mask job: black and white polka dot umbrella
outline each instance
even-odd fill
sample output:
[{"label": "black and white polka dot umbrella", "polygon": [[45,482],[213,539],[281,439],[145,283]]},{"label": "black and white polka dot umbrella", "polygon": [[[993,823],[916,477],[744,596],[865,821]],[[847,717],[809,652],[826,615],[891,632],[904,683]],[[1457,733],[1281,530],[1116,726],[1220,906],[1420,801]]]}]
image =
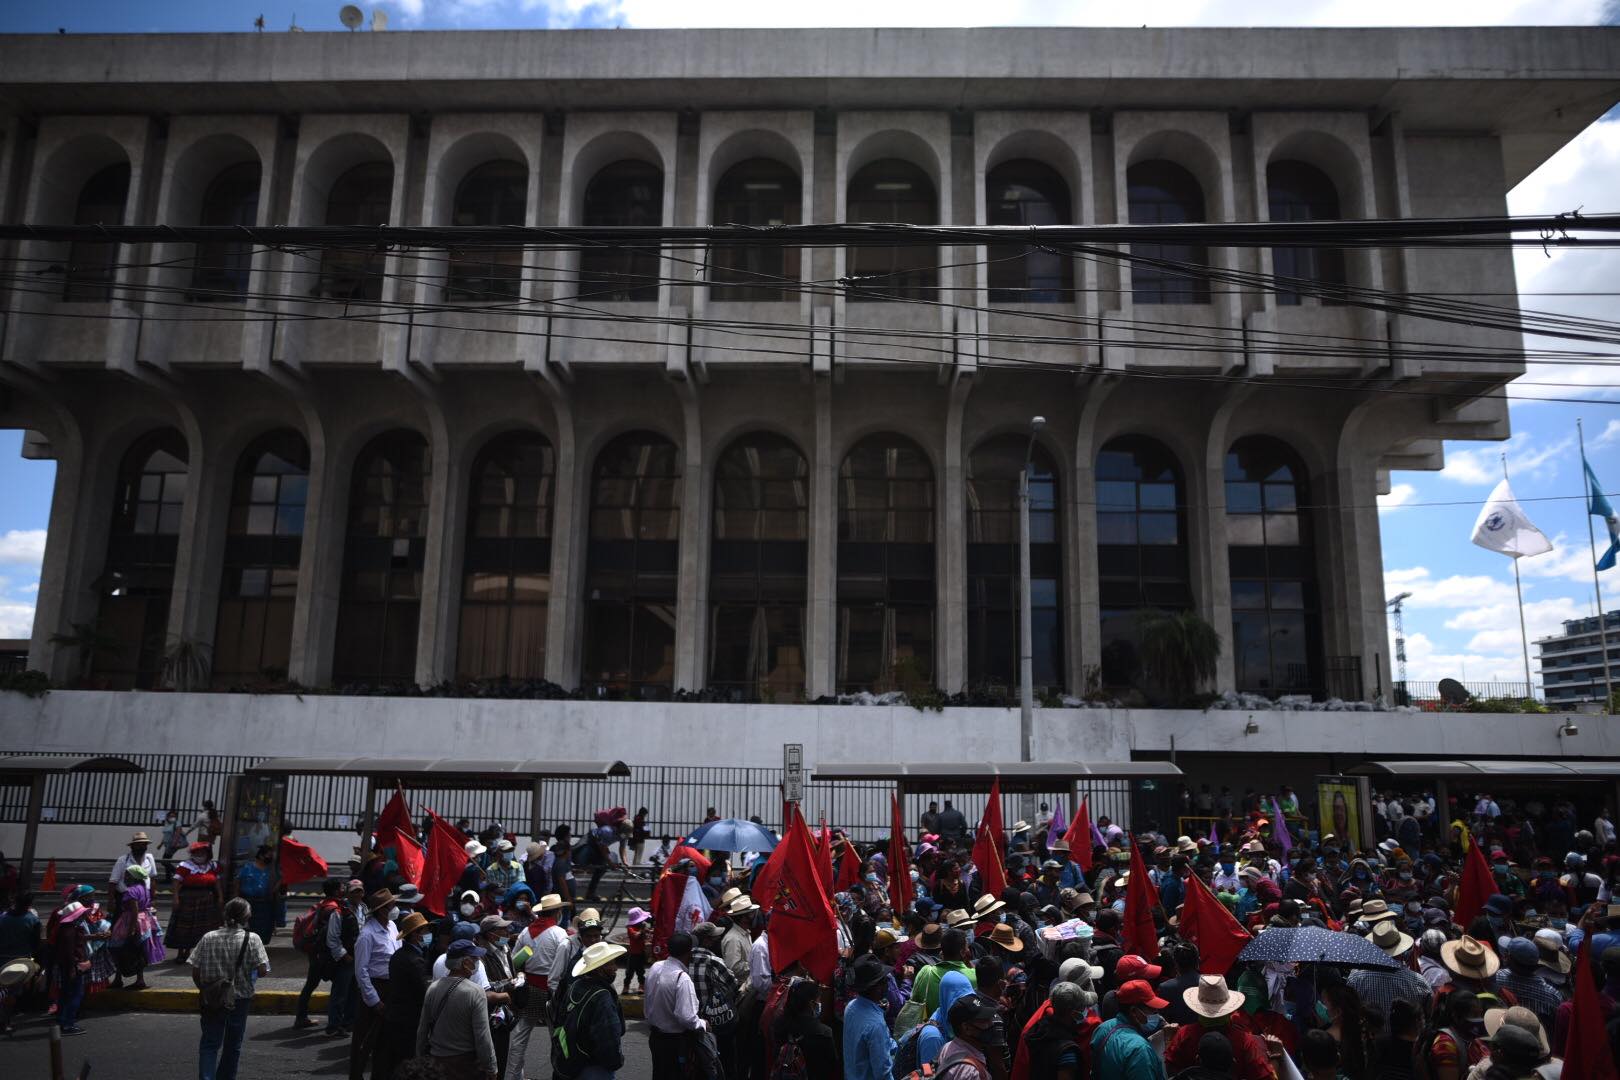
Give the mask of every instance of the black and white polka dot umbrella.
[{"label": "black and white polka dot umbrella", "polygon": [[1369,941],[1354,934],[1317,927],[1273,927],[1265,930],[1239,954],[1239,961],[1313,963],[1325,963],[1364,968],[1398,968],[1399,963]]}]

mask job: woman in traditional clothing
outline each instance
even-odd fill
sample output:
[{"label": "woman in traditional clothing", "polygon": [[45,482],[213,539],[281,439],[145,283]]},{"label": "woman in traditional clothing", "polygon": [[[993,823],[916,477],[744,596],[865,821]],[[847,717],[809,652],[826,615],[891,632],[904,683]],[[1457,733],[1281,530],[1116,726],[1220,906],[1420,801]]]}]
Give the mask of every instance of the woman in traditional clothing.
[{"label": "woman in traditional clothing", "polygon": [[86,989],[87,995],[93,995],[107,988],[116,976],[116,970],[110,946],[112,922],[99,904],[91,904],[83,920],[91,962]]},{"label": "woman in traditional clothing", "polygon": [[212,858],[211,844],[199,841],[191,844],[187,860],[177,867],[171,920],[166,937],[167,944],[177,950],[177,962],[184,963],[190,951],[205,934],[223,925],[223,893],[219,877],[221,868]]},{"label": "woman in traditional clothing", "polygon": [[268,947],[276,924],[277,905],[272,886],[272,864],[273,852],[270,846],[261,844],[257,849],[253,860],[242,865],[236,875],[236,895],[248,900],[252,910],[249,927]]},{"label": "woman in traditional clothing", "polygon": [[161,962],[165,955],[161,926],[152,908],[150,885],[144,867],[132,866],[126,869],[125,884],[113,922],[108,945],[115,971],[111,984],[112,989],[120,989],[125,978],[135,978],[132,990],[143,990],[148,987],[143,974],[149,964]]}]

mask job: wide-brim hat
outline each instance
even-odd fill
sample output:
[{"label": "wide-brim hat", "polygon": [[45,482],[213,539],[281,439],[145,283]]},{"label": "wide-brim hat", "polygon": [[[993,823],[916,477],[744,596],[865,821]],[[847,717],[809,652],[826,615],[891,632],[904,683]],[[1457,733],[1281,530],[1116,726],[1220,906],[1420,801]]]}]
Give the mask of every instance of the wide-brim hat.
[{"label": "wide-brim hat", "polygon": [[89,909],[81,903],[75,901],[63,906],[58,913],[58,923],[66,925],[82,918],[87,914]]},{"label": "wide-brim hat", "polygon": [[1504,894],[1497,893],[1490,896],[1485,902],[1484,907],[1494,914],[1508,916],[1512,914],[1513,908],[1513,899]]},{"label": "wide-brim hat", "polygon": [[987,893],[980,896],[973,905],[972,914],[974,921],[982,920],[1005,909],[1007,904],[991,894]]},{"label": "wide-brim hat", "polygon": [[588,946],[570,971],[575,978],[614,962],[626,954],[628,950],[623,946],[601,941]]},{"label": "wide-brim hat", "polygon": [[1182,992],[1183,1001],[1190,1010],[1203,1017],[1216,1018],[1234,1013],[1244,1004],[1245,995],[1228,987],[1225,978],[1219,975],[1201,975],[1196,986],[1188,988]]},{"label": "wide-brim hat", "polygon": [[905,942],[910,939],[901,932],[889,927],[881,927],[875,931],[872,949],[876,952]]},{"label": "wide-brim hat", "polygon": [[27,957],[12,959],[0,967],[0,989],[7,989],[25,984],[37,977],[41,970],[38,964]]},{"label": "wide-brim hat", "polygon": [[420,903],[422,897],[419,889],[408,881],[401,884],[395,896],[395,902],[402,906],[412,907]]},{"label": "wide-brim hat", "polygon": [[193,852],[199,851],[212,852],[212,844],[207,841],[196,841],[188,845],[188,851]]},{"label": "wide-brim hat", "polygon": [[1084,986],[1090,986],[1103,978],[1105,973],[1103,968],[1092,964],[1083,957],[1070,957],[1062,962],[1059,968],[1058,980]]},{"label": "wide-brim hat", "polygon": [[1494,1037],[1500,1028],[1506,1023],[1520,1028],[1536,1036],[1540,1043],[1543,1056],[1550,1054],[1550,1044],[1546,1033],[1538,1017],[1530,1010],[1522,1006],[1513,1007],[1488,1009],[1484,1014],[1484,1025],[1488,1036]]},{"label": "wide-brim hat", "polygon": [[463,890],[458,899],[458,902],[463,901],[470,901],[476,904],[481,902],[481,897],[478,891],[473,889]]},{"label": "wide-brim hat", "polygon": [[936,923],[929,923],[924,926],[922,931],[917,938],[917,944],[920,949],[938,949],[942,943],[942,927]]},{"label": "wide-brim hat", "polygon": [[1058,852],[1067,853],[1071,852],[1071,848],[1065,839],[1060,838],[1047,845],[1048,851],[1054,853]]},{"label": "wide-brim hat", "polygon": [[1382,920],[1397,918],[1398,913],[1390,909],[1385,901],[1378,898],[1374,898],[1364,901],[1360,910],[1360,916],[1362,920],[1371,923]]},{"label": "wide-brim hat", "polygon": [[1448,942],[1440,948],[1441,961],[1448,970],[1465,978],[1482,979],[1491,977],[1499,970],[1500,960],[1490,949],[1473,937],[1465,935],[1460,939]]},{"label": "wide-brim hat", "polygon": [[648,921],[652,918],[651,914],[638,906],[634,906],[627,912],[626,921],[626,926],[631,927],[638,926]]},{"label": "wide-brim hat", "polygon": [[1030,831],[1031,827],[1025,820],[1020,819],[1011,827],[1009,831],[1012,835],[1016,835]]},{"label": "wide-brim hat", "polygon": [[727,914],[734,915],[748,914],[759,910],[759,905],[752,901],[751,897],[746,894],[740,894],[733,898],[726,908]]},{"label": "wide-brim hat", "polygon": [[1243,845],[1240,851],[1244,854],[1265,854],[1265,849],[1264,845],[1259,839],[1252,839]]},{"label": "wide-brim hat", "polygon": [[727,909],[735,899],[743,894],[741,888],[733,886],[727,889],[722,893],[716,906],[719,909]]},{"label": "wide-brim hat", "polygon": [[374,912],[392,905],[395,900],[394,893],[385,887],[375,891],[366,898],[365,903],[368,911]]},{"label": "wide-brim hat", "polygon": [[851,970],[849,980],[853,989],[859,992],[886,982],[890,969],[880,960],[874,957],[866,956],[857,961]]},{"label": "wide-brim hat", "polygon": [[978,921],[974,916],[962,909],[955,909],[946,913],[945,918],[946,925],[951,928],[959,928],[972,926]]},{"label": "wide-brim hat", "polygon": [[989,940],[1003,950],[1014,953],[1023,951],[1025,945],[1008,924],[998,923],[989,936]]},{"label": "wide-brim hat", "polygon": [[402,939],[412,933],[429,925],[429,921],[425,915],[420,912],[413,912],[401,919],[397,925],[399,935]]},{"label": "wide-brim hat", "polygon": [[1536,932],[1534,939],[1540,953],[1540,965],[1560,974],[1567,974],[1574,964],[1569,954],[1564,948],[1562,938],[1555,929],[1543,929]]},{"label": "wide-brim hat", "polygon": [[1197,843],[1187,836],[1179,836],[1176,841],[1176,849],[1183,853],[1197,853],[1198,849]]},{"label": "wide-brim hat", "polygon": [[1401,931],[1394,921],[1381,919],[1374,924],[1366,939],[1392,957],[1402,955],[1412,948],[1414,938]]},{"label": "wide-brim hat", "polygon": [[562,909],[565,905],[559,894],[549,893],[542,896],[537,906],[537,910],[545,912]]},{"label": "wide-brim hat", "polygon": [[1242,868],[1238,871],[1238,877],[1242,878],[1259,879],[1265,876],[1265,872],[1258,867],[1250,865]]},{"label": "wide-brim hat", "polygon": [[147,833],[143,831],[136,831],[127,843],[127,846],[132,846],[136,844],[150,844],[150,839]]}]

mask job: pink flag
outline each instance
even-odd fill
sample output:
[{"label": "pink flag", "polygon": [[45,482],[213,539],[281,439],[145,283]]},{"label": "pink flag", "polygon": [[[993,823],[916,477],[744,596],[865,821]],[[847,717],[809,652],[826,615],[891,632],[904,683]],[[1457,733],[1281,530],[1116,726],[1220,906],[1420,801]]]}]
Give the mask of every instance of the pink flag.
[{"label": "pink flag", "polygon": [[1045,846],[1049,849],[1064,835],[1067,820],[1064,815],[1062,801],[1057,800],[1050,822]]},{"label": "pink flag", "polygon": [[1088,822],[1094,847],[1107,847],[1106,841],[1094,820]]},{"label": "pink flag", "polygon": [[1220,842],[1217,822],[1212,821],[1209,837],[1209,843],[1213,846],[1218,846]]},{"label": "pink flag", "polygon": [[1286,857],[1291,850],[1293,843],[1278,800],[1273,795],[1272,799],[1273,813],[1273,834]]}]

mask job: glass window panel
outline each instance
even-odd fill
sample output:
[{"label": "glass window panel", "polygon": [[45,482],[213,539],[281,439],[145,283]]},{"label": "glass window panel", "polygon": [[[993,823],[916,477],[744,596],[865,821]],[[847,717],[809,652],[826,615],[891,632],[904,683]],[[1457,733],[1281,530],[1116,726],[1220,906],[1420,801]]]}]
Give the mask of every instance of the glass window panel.
[{"label": "glass window panel", "polygon": [[1130,481],[1101,481],[1097,483],[1097,501],[1099,509],[1134,511],[1137,507],[1137,483]]},{"label": "glass window panel", "polygon": [[1271,581],[1270,586],[1270,600],[1272,609],[1304,609],[1305,603],[1303,583],[1298,581]]},{"label": "glass window panel", "polygon": [[1228,513],[1256,513],[1262,509],[1261,496],[1261,485],[1257,483],[1228,481],[1225,486],[1226,499]]},{"label": "glass window panel", "polygon": [[1172,545],[1179,543],[1178,526],[1178,518],[1176,514],[1144,513],[1138,515],[1138,527],[1141,544]]},{"label": "glass window panel", "polygon": [[1232,605],[1234,609],[1265,610],[1267,602],[1267,587],[1264,581],[1233,580],[1231,584],[1232,596]]},{"label": "glass window panel", "polygon": [[263,536],[271,535],[275,532],[276,509],[273,505],[255,505],[248,508],[245,534]]},{"label": "glass window panel", "polygon": [[1268,545],[1297,545],[1300,541],[1299,519],[1294,513],[1265,514],[1265,540]]},{"label": "glass window panel", "polygon": [[1114,545],[1134,545],[1137,541],[1137,516],[1133,514],[1109,513],[1099,513],[1097,516],[1099,544]]},{"label": "glass window panel", "polygon": [[174,536],[179,534],[181,527],[181,505],[164,503],[160,507],[156,530],[159,535]]},{"label": "glass window panel", "polygon": [[1293,510],[1296,506],[1296,486],[1292,483],[1269,483],[1264,485],[1264,497],[1266,509],[1274,511],[1284,511]]},{"label": "glass window panel", "polygon": [[1257,515],[1229,513],[1226,517],[1227,541],[1230,546],[1263,546],[1265,540],[1261,518]]},{"label": "glass window panel", "polygon": [[1176,487],[1175,483],[1144,483],[1139,486],[1140,504],[1143,509],[1173,510],[1178,508]]}]

